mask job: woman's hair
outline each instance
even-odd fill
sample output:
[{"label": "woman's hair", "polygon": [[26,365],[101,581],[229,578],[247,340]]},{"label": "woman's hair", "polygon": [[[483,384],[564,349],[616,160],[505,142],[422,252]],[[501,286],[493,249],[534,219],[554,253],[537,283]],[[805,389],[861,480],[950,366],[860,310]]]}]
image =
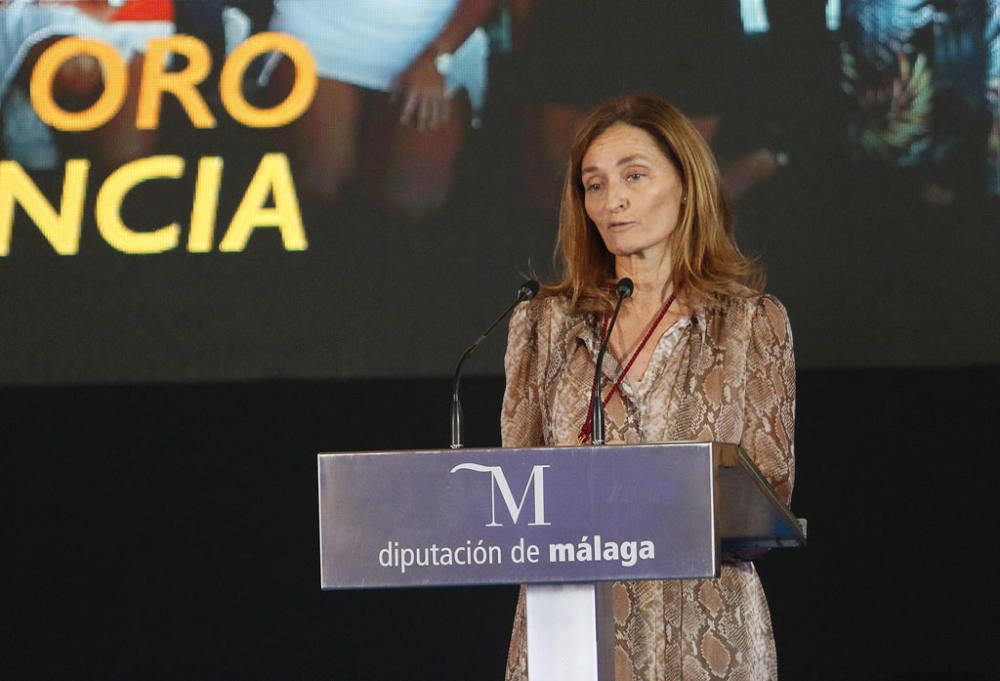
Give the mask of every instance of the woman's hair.
[{"label": "woman's hair", "polygon": [[763,289],[762,271],[741,253],[734,239],[731,212],[723,190],[716,161],[706,142],[688,119],[670,104],[651,96],[627,96],[599,106],[585,118],[573,142],[562,197],[556,256],[562,279],[545,288],[547,294],[568,295],[575,311],[605,311],[614,303],[614,257],[606,248],[596,226],[586,214],[581,173],[582,159],[594,140],[615,124],[623,123],[644,130],[652,137],[680,175],[686,201],[681,203],[677,224],[668,239],[673,262],[672,285],[690,303],[713,304],[729,296],[748,296]]}]

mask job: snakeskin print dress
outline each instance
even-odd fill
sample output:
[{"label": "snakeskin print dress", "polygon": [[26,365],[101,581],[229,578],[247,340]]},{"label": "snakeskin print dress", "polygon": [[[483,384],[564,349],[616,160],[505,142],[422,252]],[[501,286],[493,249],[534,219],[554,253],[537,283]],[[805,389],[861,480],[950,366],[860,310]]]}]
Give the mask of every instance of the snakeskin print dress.
[{"label": "snakeskin print dress", "polygon": [[[785,309],[775,297],[767,295],[733,299],[713,309],[697,308],[690,317],[680,319],[661,336],[642,377],[628,376],[606,410],[606,440],[631,443],[688,440],[739,443],[787,504],[792,489],[795,376],[791,331]],[[616,646],[615,680],[672,681],[761,681],[777,679],[777,665],[770,616],[762,587],[752,563],[723,564],[719,579],[668,581],[618,582],[613,585]],[[567,299],[549,295],[521,306],[511,321],[505,364],[507,382],[501,418],[503,444],[507,447],[574,445],[585,416],[599,342],[599,320],[594,314],[571,314]],[[527,655],[524,592],[522,588],[515,616],[506,674],[507,681],[527,681]],[[604,365],[607,381],[615,378],[620,367],[609,352]]]}]

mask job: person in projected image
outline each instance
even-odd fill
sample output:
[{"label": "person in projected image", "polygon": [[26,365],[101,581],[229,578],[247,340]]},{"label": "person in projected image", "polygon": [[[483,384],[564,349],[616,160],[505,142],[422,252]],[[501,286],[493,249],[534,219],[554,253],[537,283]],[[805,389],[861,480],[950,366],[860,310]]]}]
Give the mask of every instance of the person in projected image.
[{"label": "person in projected image", "polygon": [[717,148],[730,147],[722,174],[731,193],[737,197],[776,174],[784,160],[782,153],[749,141],[755,136],[747,133],[746,94],[749,87],[744,47],[745,39],[738,0],[670,0],[662,2],[634,0],[511,0],[515,34],[515,48],[526,88],[525,126],[526,192],[537,210],[549,210],[558,194],[559,179],[573,134],[589,107],[625,92],[640,92],[666,97],[688,115],[701,134]]},{"label": "person in projected image", "polygon": [[[740,251],[734,238],[732,217],[714,157],[695,125],[665,101],[645,96],[627,96],[599,106],[585,116],[572,141],[561,204],[558,243],[561,277],[516,311],[511,321],[505,362],[506,384],[500,426],[505,447],[560,446],[590,441],[589,401],[601,398],[606,405],[607,442],[717,441],[740,444],[785,504],[790,500],[794,474],[795,367],[791,331],[785,308],[775,297],[762,293],[763,274]],[[614,583],[615,679],[777,679],[776,656],[767,601],[752,562],[723,563],[719,579]],[[610,340],[600,395],[591,394],[596,356],[605,337],[617,281],[624,276],[634,281],[634,293],[625,301]],[[516,610],[506,680],[527,680],[524,590]]]},{"label": "person in projected image", "polygon": [[[0,0],[0,113],[3,119],[3,144],[6,155],[30,170],[51,170],[62,160],[61,146],[71,145],[73,153],[80,153],[107,167],[114,167],[150,153],[155,143],[156,131],[138,130],[134,123],[146,44],[149,39],[174,33],[174,3],[169,0]],[[111,44],[122,56],[128,68],[127,92],[121,109],[109,122],[95,130],[70,136],[56,134],[37,116],[29,96],[31,74],[41,54],[63,37],[93,38]],[[82,110],[94,103],[104,89],[104,77],[98,60],[91,55],[77,55],[66,60],[56,72],[52,85],[54,101],[68,110]]]},{"label": "person in projected image", "polygon": [[910,0],[845,0],[841,46],[842,87],[849,103],[848,135],[854,160],[874,169],[893,168],[893,181],[927,206],[945,207],[998,191],[989,164],[991,137],[996,99],[991,104],[990,71],[997,72],[996,46],[1000,36],[1000,11],[981,0],[920,1]]},{"label": "person in projected image", "polygon": [[[302,192],[327,204],[340,199],[346,185],[360,175],[359,189],[369,193],[367,199],[398,216],[418,219],[440,208],[450,194],[453,178],[453,166],[470,124],[485,96],[488,41],[480,26],[494,8],[497,0],[341,0],[332,4],[326,0],[277,0],[270,29],[293,35],[303,41],[315,56],[320,79],[316,97],[307,112],[292,126],[288,141]],[[289,88],[294,76],[294,68],[286,59],[277,65],[271,80],[278,96]]]}]

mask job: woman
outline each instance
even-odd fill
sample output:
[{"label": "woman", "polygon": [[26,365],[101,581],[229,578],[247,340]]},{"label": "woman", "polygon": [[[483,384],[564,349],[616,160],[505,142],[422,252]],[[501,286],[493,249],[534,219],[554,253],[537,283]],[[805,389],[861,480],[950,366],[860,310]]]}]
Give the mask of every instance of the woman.
[{"label": "woman", "polygon": [[[536,300],[521,307],[512,319],[506,360],[507,387],[502,414],[503,445],[509,447],[574,444],[586,439],[589,425],[586,421],[596,355],[619,277],[631,277],[636,289],[622,307],[605,362],[606,439],[628,443],[691,440],[740,443],[785,502],[789,500],[793,478],[794,364],[791,333],[784,307],[773,297],[760,294],[760,273],[740,252],[732,236],[732,220],[711,152],[692,124],[673,107],[656,98],[632,96],[601,105],[585,119],[573,145],[562,200],[558,248],[564,267],[563,277]],[[752,563],[723,564],[720,579],[615,583],[616,679],[776,679],[776,659],[767,603]],[[508,680],[526,679],[527,661],[523,593],[517,609],[507,671]]]},{"label": "woman", "polygon": [[[291,145],[306,193],[329,203],[339,198],[346,183],[362,173],[379,185],[376,196],[368,197],[403,217],[420,218],[442,206],[451,189],[454,162],[463,142],[469,120],[468,101],[454,96],[459,87],[467,92],[473,108],[479,110],[484,96],[488,47],[484,31],[477,30],[493,9],[497,0],[339,0],[277,0],[270,28],[301,38],[315,57],[320,78],[317,94],[309,110],[293,125]],[[295,78],[291,63],[282,60],[275,73],[275,91],[287,89]],[[368,143],[361,155],[358,138],[362,130]]]}]

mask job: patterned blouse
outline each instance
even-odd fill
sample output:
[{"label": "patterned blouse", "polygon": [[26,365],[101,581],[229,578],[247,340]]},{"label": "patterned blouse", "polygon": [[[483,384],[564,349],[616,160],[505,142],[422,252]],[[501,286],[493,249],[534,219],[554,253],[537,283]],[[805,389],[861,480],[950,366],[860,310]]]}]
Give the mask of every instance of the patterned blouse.
[{"label": "patterned blouse", "polygon": [[[740,444],[786,504],[790,498],[794,471],[793,449],[795,374],[791,332],[785,308],[771,295],[731,299],[716,308],[696,308],[691,317],[680,319],[660,337],[643,376],[628,376],[607,408],[605,433],[608,442],[716,441]],[[760,681],[777,679],[775,648],[766,598],[752,563],[723,564],[719,579],[619,582],[613,584],[615,631],[615,679],[653,681]],[[567,298],[549,295],[521,306],[511,320],[505,364],[507,383],[500,420],[504,447],[574,445],[586,415],[600,337],[600,318],[594,314],[571,314]],[[527,681],[527,646],[523,588],[515,616],[506,674],[508,681]],[[603,365],[607,383],[613,381],[621,367],[609,352]]]}]

